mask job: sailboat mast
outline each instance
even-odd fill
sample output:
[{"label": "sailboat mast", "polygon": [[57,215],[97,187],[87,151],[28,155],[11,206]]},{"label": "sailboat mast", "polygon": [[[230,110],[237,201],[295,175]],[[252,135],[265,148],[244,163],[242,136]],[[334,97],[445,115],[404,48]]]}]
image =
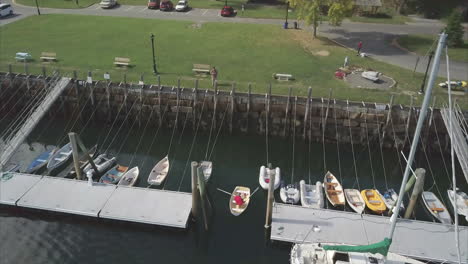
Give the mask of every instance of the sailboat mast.
[{"label": "sailboat mast", "polygon": [[433,63],[430,74],[429,79],[427,83],[426,90],[422,106],[421,107],[419,119],[418,119],[413,141],[411,147],[406,166],[403,179],[400,188],[399,195],[396,206],[394,208],[395,212],[393,214],[391,218],[391,226],[388,238],[392,239],[396,226],[397,221],[398,211],[401,207],[402,202],[404,195],[405,185],[408,180],[411,166],[413,162],[416,151],[418,144],[421,131],[423,127],[430,101],[432,90],[439,71],[440,56],[444,47],[445,47],[447,34],[441,32],[439,39],[437,48],[435,54]]}]

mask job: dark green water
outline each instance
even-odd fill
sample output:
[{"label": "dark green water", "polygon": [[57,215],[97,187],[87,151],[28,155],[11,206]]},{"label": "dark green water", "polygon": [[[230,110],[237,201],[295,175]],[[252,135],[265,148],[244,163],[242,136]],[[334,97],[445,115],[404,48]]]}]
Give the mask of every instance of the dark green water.
[{"label": "dark green water", "polygon": [[[230,214],[228,206],[228,196],[215,189],[220,188],[231,192],[236,185],[249,186],[253,191],[258,185],[259,166],[266,164],[265,138],[261,136],[228,135],[220,134],[211,159],[215,164],[208,188],[214,210],[209,232],[200,232],[201,228],[195,223],[186,231],[169,230],[155,227],[89,219],[45,213],[33,213],[3,208],[0,215],[0,263],[202,263],[288,263],[290,245],[266,245],[264,238],[264,223],[266,200],[266,192],[261,189],[254,195],[248,208],[241,216],[235,217]],[[327,144],[324,155],[322,143],[312,143],[310,158],[307,143],[297,138],[295,148],[294,181],[309,180],[308,168],[310,163],[310,179],[313,183],[318,180],[323,181],[325,155],[326,168],[338,176],[345,188],[357,187],[350,144],[340,146],[339,156],[336,144]],[[146,187],[147,176],[156,162],[167,154],[172,130],[161,130],[153,146],[148,149],[157,129],[151,128],[145,134],[136,125],[131,131],[127,140],[125,138],[130,130],[124,127],[108,150],[117,156],[120,164],[140,167],[140,176],[137,186]],[[372,144],[370,157],[367,148],[355,147],[360,189],[376,187],[382,191],[387,185],[398,190],[402,176],[401,168],[394,149],[384,149],[384,163],[383,165],[378,144]],[[190,192],[190,168],[186,166],[193,136],[193,130],[185,130],[183,136],[178,129],[173,139],[170,155],[172,169],[169,174],[164,189]],[[23,169],[47,145],[55,145],[64,134],[65,121],[54,120],[51,126],[40,126],[30,135],[33,151],[24,144],[12,161],[23,163]],[[282,169],[282,179],[287,183],[292,182],[292,139],[270,138],[269,161]],[[426,190],[433,186],[429,163],[444,201],[448,202],[446,191],[450,184],[439,152],[429,155],[430,163],[426,161],[422,152],[418,151],[416,166],[427,168]],[[88,147],[99,141],[101,144],[109,128],[93,124],[80,134]],[[190,160],[204,160],[209,133],[200,133],[197,138]],[[416,213],[416,219],[432,221],[420,206]],[[463,192],[468,190],[461,172],[458,181]],[[139,140],[143,134],[142,144],[136,149]],[[434,186],[432,191],[439,195]],[[81,131],[79,125],[74,131]],[[102,150],[106,149],[109,139]],[[384,176],[384,166],[387,180]],[[115,136],[112,132],[111,139]]]}]

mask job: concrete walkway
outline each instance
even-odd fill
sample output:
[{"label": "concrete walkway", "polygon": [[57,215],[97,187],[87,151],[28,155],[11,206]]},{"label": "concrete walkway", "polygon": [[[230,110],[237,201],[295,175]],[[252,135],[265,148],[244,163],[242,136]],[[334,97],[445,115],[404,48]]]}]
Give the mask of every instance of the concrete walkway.
[{"label": "concrete walkway", "polygon": [[[339,27],[333,27],[325,23],[319,26],[319,33],[349,48],[355,48],[359,41],[363,42],[363,51],[375,59],[384,62],[399,66],[410,70],[414,69],[419,56],[401,49],[392,44],[393,40],[399,36],[409,34],[430,34],[435,35],[439,33],[444,26],[436,21],[418,19],[413,22],[405,25],[377,24],[350,22],[345,22]],[[175,12],[162,12],[158,10],[150,10],[143,6],[132,6],[122,5],[112,9],[105,10],[100,8],[98,4],[82,9],[62,9],[40,8],[42,14],[71,14],[105,16],[177,20],[191,21],[199,23],[208,22],[242,23],[263,24],[271,24],[282,26],[284,20],[272,19],[265,19],[243,18],[238,17],[226,18],[221,17],[218,9],[193,9],[188,12],[183,13]],[[11,17],[4,18],[0,20],[0,26],[7,24],[37,13],[36,8],[32,7],[23,6],[13,3],[15,15]],[[451,75],[452,79],[468,80],[468,63],[463,62],[451,61]],[[420,57],[416,69],[417,72],[424,72],[427,64],[427,57]],[[439,76],[446,76],[445,56],[443,61],[441,61]],[[468,28],[465,32],[465,38],[468,39]]]}]

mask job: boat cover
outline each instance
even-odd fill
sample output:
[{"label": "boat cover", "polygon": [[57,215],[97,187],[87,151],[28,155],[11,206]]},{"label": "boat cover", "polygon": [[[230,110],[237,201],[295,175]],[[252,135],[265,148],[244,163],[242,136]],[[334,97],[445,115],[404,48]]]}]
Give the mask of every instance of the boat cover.
[{"label": "boat cover", "polygon": [[379,253],[384,256],[387,256],[389,248],[392,242],[392,239],[386,238],[384,238],[384,240],[380,242],[368,245],[359,246],[339,245],[324,245],[323,248],[325,250],[334,250],[344,252],[367,252],[372,254],[376,254]]}]

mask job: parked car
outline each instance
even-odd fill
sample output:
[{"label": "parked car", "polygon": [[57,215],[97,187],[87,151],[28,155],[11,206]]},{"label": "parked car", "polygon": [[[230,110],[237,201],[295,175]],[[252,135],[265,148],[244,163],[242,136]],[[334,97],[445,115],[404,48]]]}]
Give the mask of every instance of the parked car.
[{"label": "parked car", "polygon": [[234,16],[236,13],[236,12],[233,7],[229,6],[224,6],[221,11],[221,16],[226,17]]},{"label": "parked car", "polygon": [[180,0],[182,1],[179,1],[175,7],[175,10],[181,12],[181,11],[185,11],[189,10],[188,1],[184,0]]},{"label": "parked car", "polygon": [[149,0],[147,5],[148,9],[159,9],[160,5],[160,0]]},{"label": "parked car", "polygon": [[98,4],[104,9],[111,8],[117,5],[117,0],[100,0],[102,1]]},{"label": "parked car", "polygon": [[3,3],[5,4],[0,4],[0,17],[8,16],[9,15],[13,15],[13,9],[10,4]]},{"label": "parked car", "polygon": [[172,11],[174,7],[173,8],[173,3],[170,1],[164,1],[160,3],[160,11]]}]

